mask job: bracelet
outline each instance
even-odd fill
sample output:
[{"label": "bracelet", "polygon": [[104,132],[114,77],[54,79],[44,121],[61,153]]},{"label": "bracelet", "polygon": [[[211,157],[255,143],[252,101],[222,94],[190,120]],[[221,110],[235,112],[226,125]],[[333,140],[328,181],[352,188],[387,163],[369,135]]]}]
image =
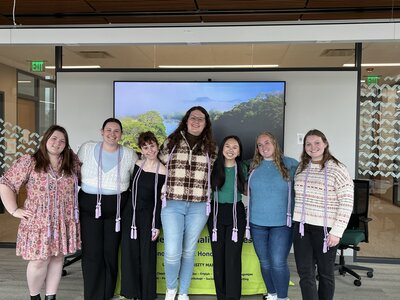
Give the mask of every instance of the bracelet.
[{"label": "bracelet", "polygon": [[11,214],[11,216],[14,216],[15,212],[20,208],[17,207]]}]

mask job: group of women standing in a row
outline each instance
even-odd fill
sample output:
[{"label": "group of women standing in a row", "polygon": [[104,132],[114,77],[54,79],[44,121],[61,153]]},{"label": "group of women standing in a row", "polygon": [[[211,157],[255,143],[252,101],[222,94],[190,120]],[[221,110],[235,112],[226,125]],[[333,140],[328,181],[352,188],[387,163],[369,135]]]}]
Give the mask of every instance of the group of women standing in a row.
[{"label": "group of women standing in a row", "polygon": [[[203,107],[197,106],[187,111],[176,130],[167,139],[160,149],[156,138],[152,132],[141,133],[138,142],[143,157],[139,160],[133,150],[119,145],[122,133],[122,126],[119,120],[112,118],[105,121],[102,128],[103,143],[86,143],[81,146],[77,156],[70,150],[67,133],[62,127],[53,126],[45,133],[39,149],[33,156],[23,156],[0,178],[0,193],[6,208],[14,216],[22,219],[17,238],[17,254],[29,261],[27,275],[31,299],[40,299],[40,290],[45,282],[47,299],[54,299],[60,279],[64,255],[78,251],[82,237],[82,264],[85,299],[109,299],[113,297],[118,269],[118,248],[121,243],[121,295],[132,299],[156,300],[156,243],[162,223],[164,238],[164,264],[167,290],[165,300],[174,300],[177,293],[179,300],[189,299],[188,295],[198,238],[206,223],[210,233],[214,264],[214,280],[218,300],[241,299],[241,255],[243,238],[252,238],[268,293],[264,299],[287,299],[289,280],[288,256],[293,240],[296,262],[303,299],[333,299],[334,287],[334,262],[337,246],[351,214],[353,201],[353,188],[352,181],[344,165],[330,154],[328,142],[322,132],[313,129],[305,135],[300,164],[294,159],[283,156],[276,138],[266,131],[257,136],[255,154],[249,169],[241,159],[242,145],[238,136],[226,136],[218,150],[213,138],[209,115]],[[23,208],[18,208],[15,196],[23,182],[27,184],[28,195]],[[242,200],[242,194],[247,194],[249,201],[247,216]],[[315,281],[315,268],[316,264],[319,276],[319,289]],[[81,188],[78,196],[78,175]]]}]

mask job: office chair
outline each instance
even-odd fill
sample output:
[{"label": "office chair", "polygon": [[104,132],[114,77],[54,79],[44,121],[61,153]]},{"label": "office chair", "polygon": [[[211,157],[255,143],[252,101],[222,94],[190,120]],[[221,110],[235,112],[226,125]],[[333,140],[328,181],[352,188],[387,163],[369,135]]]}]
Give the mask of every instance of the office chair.
[{"label": "office chair", "polygon": [[359,243],[364,242],[368,243],[368,222],[373,219],[369,218],[368,219],[369,196],[369,180],[360,180],[354,179],[354,205],[352,214],[350,220],[341,240],[340,241],[338,249],[340,250],[339,264],[336,264],[336,267],[343,276],[348,273],[356,278],[354,281],[354,285],[361,286],[361,276],[353,270],[360,270],[367,271],[367,276],[372,279],[373,275],[373,269],[368,267],[352,265],[345,265],[344,250],[349,248],[358,251],[360,250]]},{"label": "office chair", "polygon": [[68,273],[66,269],[65,268],[78,261],[81,260],[82,256],[81,250],[78,250],[77,252],[71,255],[69,255],[65,256],[63,266],[62,272],[62,276],[66,276]]}]

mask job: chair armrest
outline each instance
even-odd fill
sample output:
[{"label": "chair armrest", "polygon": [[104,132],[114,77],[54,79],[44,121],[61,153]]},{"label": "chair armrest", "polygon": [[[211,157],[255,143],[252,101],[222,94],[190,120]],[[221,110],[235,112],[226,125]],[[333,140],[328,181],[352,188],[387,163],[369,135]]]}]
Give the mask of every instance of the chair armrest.
[{"label": "chair armrest", "polygon": [[373,220],[371,219],[373,218],[369,218],[361,216],[360,215],[359,220],[366,224],[367,223]]},{"label": "chair armrest", "polygon": [[361,216],[360,215],[359,220],[364,223],[365,229],[365,242],[368,243],[369,241],[369,235],[368,224],[371,220],[372,222],[372,218],[364,217],[365,216]]}]

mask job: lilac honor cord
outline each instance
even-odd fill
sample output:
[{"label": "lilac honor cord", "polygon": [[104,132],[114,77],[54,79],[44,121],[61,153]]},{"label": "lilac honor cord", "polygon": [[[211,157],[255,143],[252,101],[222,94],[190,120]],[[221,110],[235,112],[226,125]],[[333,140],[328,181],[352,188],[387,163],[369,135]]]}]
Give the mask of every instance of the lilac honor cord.
[{"label": "lilac honor cord", "polygon": [[159,160],[156,169],[155,179],[154,186],[154,206],[153,211],[152,222],[151,237],[155,236],[157,230],[155,226],[156,225],[155,222],[158,197],[158,178],[159,172],[160,162]]},{"label": "lilac honor cord", "polygon": [[218,191],[217,189],[214,193],[214,202],[213,209],[214,207],[213,216],[213,224],[212,237],[212,241],[215,242],[217,241],[217,227],[218,209]]},{"label": "lilac honor cord", "polygon": [[236,242],[238,241],[238,237],[237,218],[237,165],[235,162],[235,169],[234,167],[235,172],[234,185],[234,201],[232,215],[233,213],[233,222],[232,237],[232,241]]},{"label": "lilac honor cord", "polygon": [[290,180],[286,183],[288,183],[288,198],[287,215],[287,226],[290,227],[292,226],[292,221],[291,206],[291,202],[292,198],[291,197],[291,193],[292,187],[291,180]]},{"label": "lilac honor cord", "polygon": [[79,208],[78,191],[78,178],[76,174],[73,175],[74,183],[74,214],[75,222],[78,223],[79,223]]},{"label": "lilac honor cord", "polygon": [[166,187],[168,182],[169,164],[172,157],[172,155],[176,147],[176,144],[172,149],[168,157],[166,165],[166,169],[165,184],[164,182],[165,189],[162,194],[162,206],[163,208],[167,206],[167,201],[166,196],[167,192]]},{"label": "lilac honor cord", "polygon": [[323,253],[325,253],[329,250],[328,241],[327,221],[327,209],[328,191],[327,176],[327,172],[328,166],[327,168],[327,163],[325,163],[324,170],[324,236],[323,249]]},{"label": "lilac honor cord", "polygon": [[211,211],[211,162],[208,153],[206,154],[207,164],[207,198],[206,211],[206,215],[209,216]]},{"label": "lilac honor cord", "polygon": [[[101,215],[101,210],[102,188],[102,161],[103,143],[100,143],[99,155],[98,168],[98,176],[97,197],[97,201],[95,211],[95,218],[97,219],[102,216]],[[120,215],[121,193],[120,189],[121,181],[120,171],[121,163],[120,164],[121,156],[121,146],[118,145],[117,169],[117,204],[116,217],[115,232],[119,232],[120,230],[120,222],[121,218]]]},{"label": "lilac honor cord", "polygon": [[145,161],[144,159],[133,179],[133,182],[132,187],[133,185],[132,194],[132,201],[133,213],[131,226],[131,230],[130,235],[131,239],[137,239],[137,235],[136,218],[136,213],[137,195],[137,191],[138,181],[141,173],[143,169],[144,163],[145,165]]},{"label": "lilac honor cord", "polygon": [[97,193],[97,199],[95,211],[95,218],[98,219],[101,215],[101,200],[102,196],[101,192],[102,180],[102,159],[103,143],[100,143],[99,155],[98,162],[98,172]]},{"label": "lilac honor cord", "polygon": [[51,221],[50,204],[50,184],[49,175],[48,173],[46,178],[47,192],[47,204],[49,211],[48,217],[47,232],[47,237],[50,238],[51,238]]},{"label": "lilac honor cord", "polygon": [[301,216],[299,230],[299,232],[303,238],[304,235],[304,231],[305,217],[305,210],[306,194],[308,178],[311,165],[311,161],[310,161],[307,167],[306,174],[304,182],[303,196],[303,200],[301,212]]},{"label": "lilac honor cord", "polygon": [[118,145],[118,149],[117,168],[117,208],[116,217],[115,232],[120,232],[121,211],[120,206],[121,208],[121,192],[120,188],[121,184],[120,164],[121,154],[121,146]]},{"label": "lilac honor cord", "polygon": [[[58,181],[62,179],[63,175],[63,173],[58,179],[57,177],[50,165],[49,171],[50,171],[47,175],[47,199],[49,212],[48,227],[47,233],[48,237],[49,238],[53,237],[55,240],[57,237],[57,230],[59,214],[58,201]],[[50,179],[54,177],[55,187],[54,196],[53,207],[54,211],[53,216],[53,235],[51,235],[51,217],[50,208],[51,204],[50,189]]]},{"label": "lilac honor cord", "polygon": [[246,239],[250,240],[250,224],[249,226],[250,220],[249,222],[250,214],[250,201],[251,197],[250,196],[250,181],[253,174],[255,170],[253,170],[250,174],[248,178],[247,193],[248,199],[246,223],[245,235]]}]

